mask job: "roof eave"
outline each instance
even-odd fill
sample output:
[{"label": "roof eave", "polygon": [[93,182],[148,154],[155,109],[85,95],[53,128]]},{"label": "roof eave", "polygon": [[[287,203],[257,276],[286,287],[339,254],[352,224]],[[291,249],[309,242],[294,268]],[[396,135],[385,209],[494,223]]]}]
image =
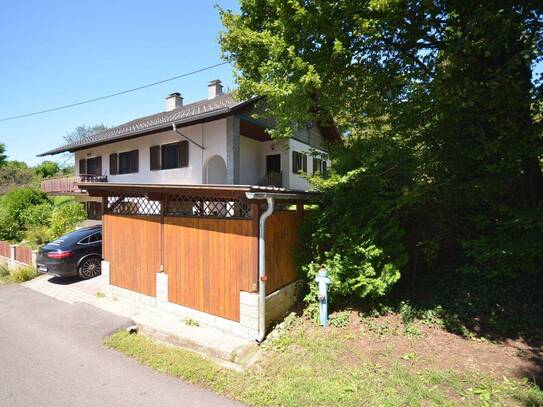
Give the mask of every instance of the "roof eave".
[{"label": "roof eave", "polygon": [[202,122],[213,120],[217,120],[225,116],[233,114],[254,103],[262,97],[255,97],[236,104],[230,107],[221,109],[185,119],[177,120],[126,134],[121,136],[102,140],[78,146],[64,147],[57,148],[37,155],[37,157],[60,154],[66,152],[72,153],[76,151],[88,148],[112,143],[143,136],[147,134],[169,129],[174,123],[180,127],[185,127]]}]

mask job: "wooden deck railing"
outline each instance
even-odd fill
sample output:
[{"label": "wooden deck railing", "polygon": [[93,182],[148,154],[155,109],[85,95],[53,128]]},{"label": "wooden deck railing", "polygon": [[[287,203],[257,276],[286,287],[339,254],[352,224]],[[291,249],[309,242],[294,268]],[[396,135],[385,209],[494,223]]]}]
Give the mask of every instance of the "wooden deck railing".
[{"label": "wooden deck railing", "polygon": [[84,191],[80,189],[78,184],[86,182],[107,182],[107,176],[99,175],[101,176],[93,175],[82,175],[78,176],[68,176],[48,179],[41,181],[40,188],[43,192],[48,193],[80,193]]}]

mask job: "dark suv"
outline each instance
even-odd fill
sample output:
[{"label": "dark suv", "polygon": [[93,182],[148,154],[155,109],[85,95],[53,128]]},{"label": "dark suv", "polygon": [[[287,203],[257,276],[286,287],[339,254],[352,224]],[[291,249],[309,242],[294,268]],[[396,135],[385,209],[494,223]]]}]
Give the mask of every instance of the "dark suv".
[{"label": "dark suv", "polygon": [[95,277],[101,273],[102,248],[102,225],[80,229],[63,236],[56,240],[44,246],[39,250],[37,258],[37,268],[40,273],[47,273],[58,277],[79,276],[85,279]]}]

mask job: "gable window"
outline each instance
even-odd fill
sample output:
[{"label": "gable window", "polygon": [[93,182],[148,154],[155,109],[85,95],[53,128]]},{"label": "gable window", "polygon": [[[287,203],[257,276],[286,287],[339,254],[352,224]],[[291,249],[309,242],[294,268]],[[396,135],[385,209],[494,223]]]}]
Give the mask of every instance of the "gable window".
[{"label": "gable window", "polygon": [[137,173],[139,169],[139,154],[138,150],[132,150],[132,151],[110,154],[110,174],[113,175],[122,174]]},{"label": "gable window", "polygon": [[321,175],[326,175],[327,169],[327,163],[326,161],[319,158],[313,158],[313,174],[317,174],[318,173]]},{"label": "gable window", "polygon": [[88,175],[102,175],[102,167],[101,162],[102,164],[101,156],[97,157],[89,158],[79,160],[79,176]]},{"label": "gable window", "polygon": [[297,174],[301,172],[307,172],[307,155],[293,150],[292,155],[292,163],[293,173]]},{"label": "gable window", "polygon": [[162,170],[180,168],[188,166],[189,160],[188,156],[189,148],[188,141],[185,141],[150,147],[150,170]]}]

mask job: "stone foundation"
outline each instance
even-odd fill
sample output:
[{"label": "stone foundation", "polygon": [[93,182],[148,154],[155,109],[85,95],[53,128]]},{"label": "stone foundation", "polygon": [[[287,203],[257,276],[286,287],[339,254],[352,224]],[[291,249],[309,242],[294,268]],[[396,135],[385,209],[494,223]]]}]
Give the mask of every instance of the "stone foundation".
[{"label": "stone foundation", "polygon": [[[202,325],[212,327],[233,335],[248,339],[256,339],[258,335],[258,293],[240,292],[240,322],[230,320],[168,301],[168,274],[160,272],[156,274],[156,298],[111,285],[109,281],[109,262],[102,261],[102,278],[108,294],[120,297],[149,306],[153,306],[186,319],[193,319]],[[295,282],[271,294],[266,297],[266,320],[267,326],[287,314],[297,299],[300,286],[299,282]]]}]

